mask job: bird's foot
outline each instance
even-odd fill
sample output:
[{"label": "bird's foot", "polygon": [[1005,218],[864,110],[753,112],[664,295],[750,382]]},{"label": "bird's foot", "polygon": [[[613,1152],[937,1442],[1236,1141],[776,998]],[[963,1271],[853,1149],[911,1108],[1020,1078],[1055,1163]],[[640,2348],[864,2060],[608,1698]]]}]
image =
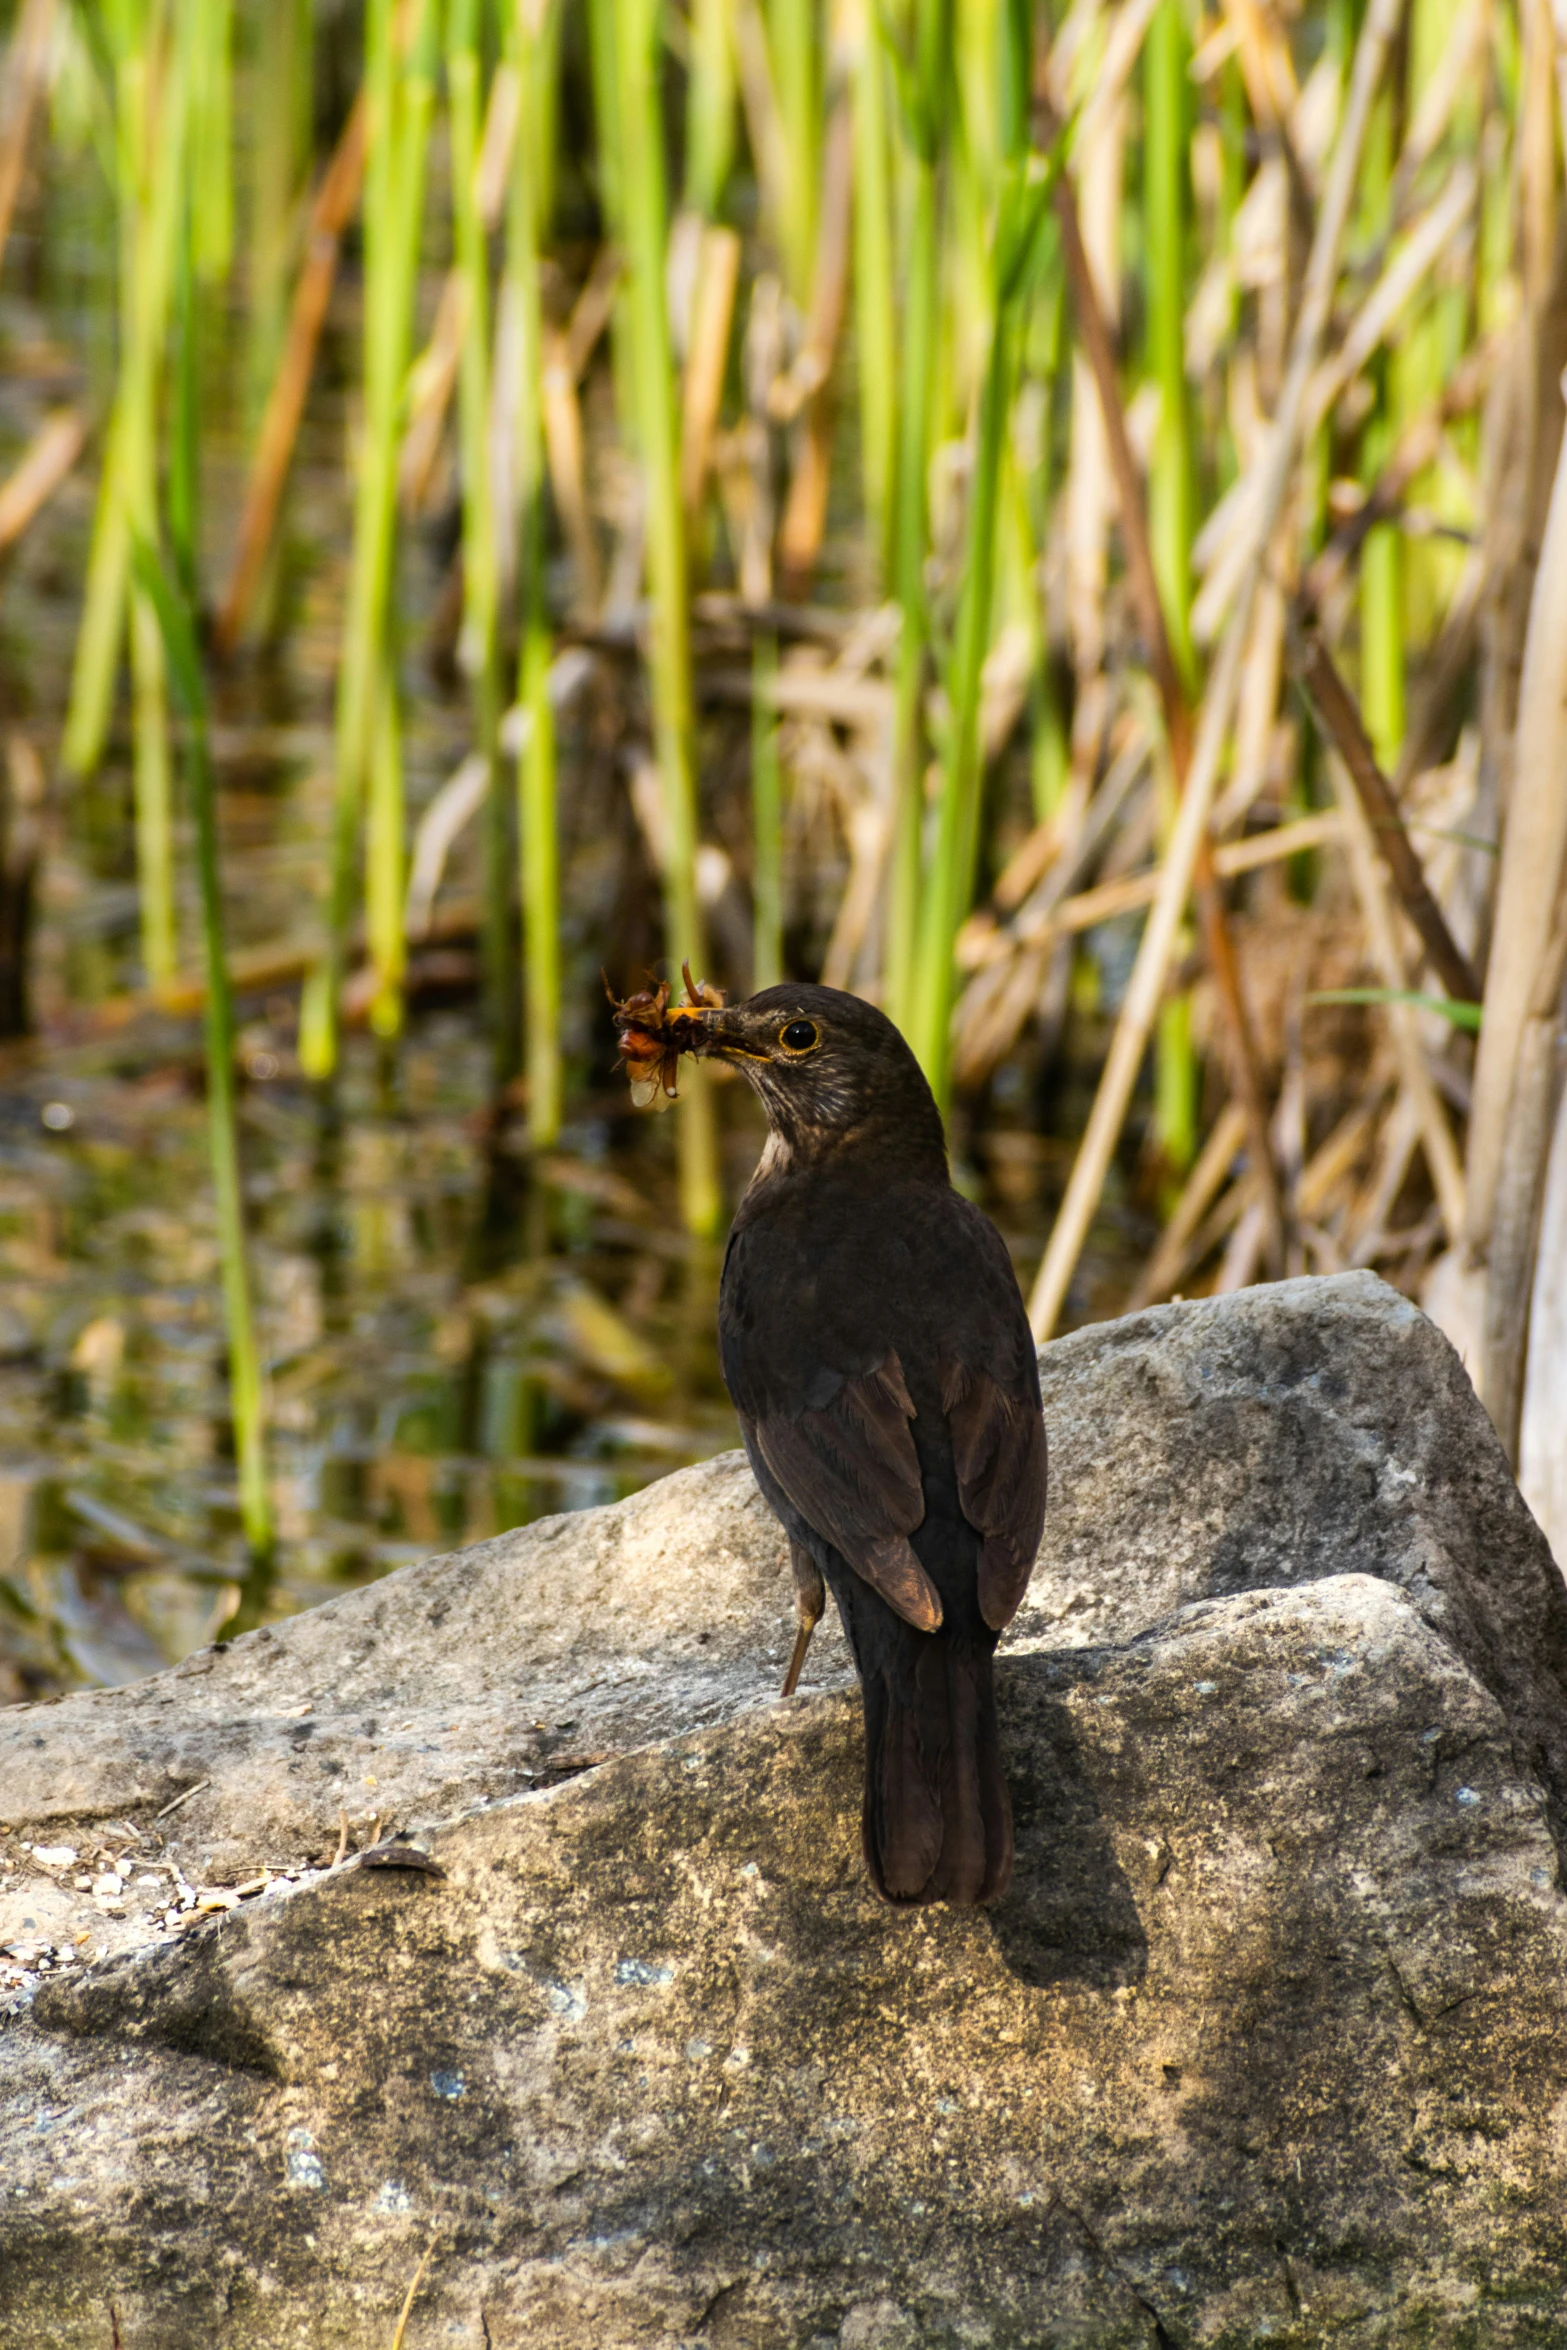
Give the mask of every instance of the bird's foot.
[{"label": "bird's foot", "polygon": [[824,1611],[826,1596],[825,1583],[816,1561],[804,1546],[791,1540],[790,1554],[798,1628],[794,1647],[781,1692],[784,1699],[794,1694],[813,1632]]},{"label": "bird's foot", "polygon": [[780,1695],[784,1698],[792,1696],[795,1692],[814,1628],[814,1621],[801,1621]]}]

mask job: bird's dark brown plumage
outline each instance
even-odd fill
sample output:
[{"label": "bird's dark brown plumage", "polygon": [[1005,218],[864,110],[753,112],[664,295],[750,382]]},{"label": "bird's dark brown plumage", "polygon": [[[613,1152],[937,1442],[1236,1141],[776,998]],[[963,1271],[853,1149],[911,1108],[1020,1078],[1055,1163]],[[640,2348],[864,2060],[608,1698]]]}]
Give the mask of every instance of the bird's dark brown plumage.
[{"label": "bird's dark brown plumage", "polygon": [[998,1742],[991,1663],[998,1635],[1020,1603],[1036,1553],[1045,1507],[1046,1449],[1034,1348],[1010,1260],[992,1224],[950,1186],[940,1114],[911,1052],[889,1020],[862,1000],[825,988],[784,985],[692,1022],[698,1051],[729,1059],[749,1076],[768,1112],[770,1140],[736,1219],[724,1264],[719,1321],[721,1360],[759,1486],[790,1536],[804,1639],[831,1588],[861,1677],[866,1722],[865,1852],[876,1886],[893,1902],[988,1902],[1004,1891],[1012,1869],[1012,1815]]}]

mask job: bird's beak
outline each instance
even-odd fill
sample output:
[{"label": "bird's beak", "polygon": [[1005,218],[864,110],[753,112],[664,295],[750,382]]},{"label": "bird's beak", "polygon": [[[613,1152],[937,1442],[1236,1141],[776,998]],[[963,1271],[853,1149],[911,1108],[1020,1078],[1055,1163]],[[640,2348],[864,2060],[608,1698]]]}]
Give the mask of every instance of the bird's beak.
[{"label": "bird's beak", "polygon": [[745,1023],[729,1008],[699,1008],[673,1007],[668,1016],[672,1025],[677,1022],[680,1047],[698,1057],[719,1059],[731,1062],[766,1061],[768,1054],[757,1050]]}]

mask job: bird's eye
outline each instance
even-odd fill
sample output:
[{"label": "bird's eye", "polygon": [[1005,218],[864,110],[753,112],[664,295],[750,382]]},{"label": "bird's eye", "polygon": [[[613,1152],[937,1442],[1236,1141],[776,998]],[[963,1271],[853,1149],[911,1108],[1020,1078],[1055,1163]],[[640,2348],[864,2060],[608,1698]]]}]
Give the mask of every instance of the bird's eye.
[{"label": "bird's eye", "polygon": [[811,1050],[819,1041],[819,1033],[815,1024],[807,1020],[795,1020],[787,1024],[780,1032],[780,1043],[786,1051],[795,1054],[802,1054]]}]

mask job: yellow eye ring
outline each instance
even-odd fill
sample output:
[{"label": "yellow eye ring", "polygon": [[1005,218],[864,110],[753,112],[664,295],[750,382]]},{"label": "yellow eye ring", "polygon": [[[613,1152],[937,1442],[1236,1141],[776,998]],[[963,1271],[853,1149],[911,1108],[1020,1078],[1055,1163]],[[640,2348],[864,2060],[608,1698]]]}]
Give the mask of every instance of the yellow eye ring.
[{"label": "yellow eye ring", "polygon": [[786,1024],[779,1033],[779,1044],[785,1052],[795,1056],[803,1055],[814,1049],[820,1042],[819,1032],[815,1024],[809,1020],[797,1019]]}]

